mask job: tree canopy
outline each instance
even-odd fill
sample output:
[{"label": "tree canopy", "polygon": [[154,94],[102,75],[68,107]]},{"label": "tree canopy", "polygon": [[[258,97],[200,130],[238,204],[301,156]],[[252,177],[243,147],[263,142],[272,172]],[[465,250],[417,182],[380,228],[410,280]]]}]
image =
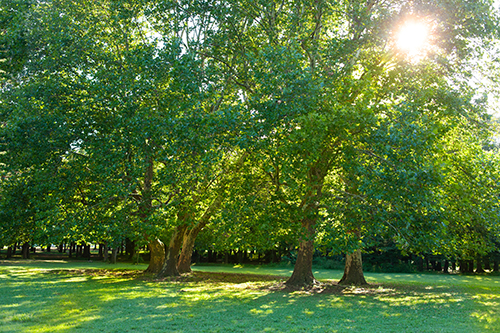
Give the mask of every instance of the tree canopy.
[{"label": "tree canopy", "polygon": [[[312,259],[316,244],[333,253],[347,253],[345,283],[362,283],[361,250],[377,235],[393,239],[403,251],[428,251],[465,256],[485,252],[498,238],[498,151],[491,146],[492,132],[486,101],[468,79],[476,73],[475,61],[494,47],[498,37],[498,16],[491,1],[310,1],[238,0],[216,1],[60,1],[2,1],[0,19],[5,26],[0,41],[2,80],[1,115],[2,179],[0,208],[2,243],[75,241],[116,243],[125,237],[149,244],[152,251],[162,242],[168,243],[165,258],[153,270],[165,274],[178,274],[177,265],[189,263],[195,237],[206,227],[224,237],[216,240],[221,248],[249,246],[272,248],[282,242],[298,248],[294,272],[288,285],[313,284]],[[424,21],[429,31],[428,44],[417,57],[397,48],[397,31],[408,20]]]}]

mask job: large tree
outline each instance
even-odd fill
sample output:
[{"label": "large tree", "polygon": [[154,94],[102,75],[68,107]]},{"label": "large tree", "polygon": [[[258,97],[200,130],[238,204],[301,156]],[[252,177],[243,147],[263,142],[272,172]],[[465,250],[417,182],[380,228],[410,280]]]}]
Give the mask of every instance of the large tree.
[{"label": "large tree", "polygon": [[[387,2],[371,1],[340,1],[333,3],[325,1],[226,1],[205,10],[217,13],[217,29],[207,40],[206,56],[227,66],[232,82],[241,89],[242,101],[251,115],[252,125],[248,134],[254,139],[254,147],[267,157],[262,165],[273,186],[274,205],[286,206],[288,223],[300,225],[302,230],[294,272],[287,283],[291,285],[312,284],[314,280],[311,268],[315,238],[321,217],[322,206],[332,202],[332,195],[343,191],[355,196],[359,186],[356,181],[369,176],[364,158],[353,155],[379,153],[382,159],[392,155],[390,142],[394,129],[388,132],[389,137],[379,136],[378,147],[385,147],[386,151],[369,146],[368,140],[382,126],[387,126],[397,109],[422,115],[413,125],[417,131],[429,129],[441,135],[440,124],[463,119],[473,121],[483,111],[476,107],[466,83],[461,79],[470,72],[469,61],[473,49],[484,50],[489,40],[497,35],[490,1],[457,1],[452,3],[444,1]],[[395,44],[396,31],[408,19],[426,21],[431,31],[431,45],[420,59],[398,51]],[[403,145],[398,153],[405,162],[415,166],[424,156],[410,145]],[[396,191],[404,186],[383,189],[386,197],[398,195]],[[400,178],[408,184],[414,182],[405,171],[400,170]],[[404,205],[418,198],[408,191]],[[361,167],[357,169],[344,167],[350,160]],[[411,224],[401,223],[397,227],[411,229]],[[425,139],[420,144],[429,144]]]}]

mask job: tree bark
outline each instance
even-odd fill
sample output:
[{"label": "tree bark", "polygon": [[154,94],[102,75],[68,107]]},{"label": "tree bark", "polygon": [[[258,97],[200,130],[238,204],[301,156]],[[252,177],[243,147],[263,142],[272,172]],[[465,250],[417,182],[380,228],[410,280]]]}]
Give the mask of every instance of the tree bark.
[{"label": "tree bark", "polygon": [[448,274],[449,272],[449,262],[446,258],[444,262],[443,273]]},{"label": "tree bark", "polygon": [[118,249],[119,251],[118,246],[117,248],[116,246],[112,248],[112,251],[110,263],[112,264],[116,264],[117,263],[117,259]]},{"label": "tree bark", "polygon": [[424,262],[423,258],[419,256],[420,257],[417,257],[416,261],[417,265],[417,269],[419,272],[423,272],[424,270]]},{"label": "tree bark", "polygon": [[312,265],[314,249],[314,239],[315,233],[314,226],[314,222],[310,220],[306,220],[303,224],[307,233],[305,238],[301,239],[297,256],[297,258],[292,275],[286,282],[286,286],[296,287],[309,286],[313,284],[317,283],[317,281],[314,277],[312,271]]},{"label": "tree bark", "polygon": [[[208,223],[212,216],[220,207],[225,198],[225,194],[224,192],[228,185],[228,180],[222,182],[218,190],[218,194],[200,218],[197,224],[190,230],[186,228],[186,230],[183,236],[183,241],[182,248],[178,263],[178,269],[180,273],[191,273],[191,267],[192,255],[196,238],[199,233]],[[236,168],[240,168],[245,159],[247,154],[243,154],[238,160],[236,164]]]},{"label": "tree bark", "polygon": [[12,247],[9,246],[7,250],[7,254],[6,259],[11,259],[13,254],[13,252]]},{"label": "tree bark", "polygon": [[91,245],[89,244],[87,244],[83,246],[83,256],[89,260],[91,259]]},{"label": "tree bark", "polygon": [[188,225],[179,225],[176,229],[170,240],[169,245],[166,252],[165,261],[163,267],[156,277],[161,278],[169,276],[179,276],[180,274],[177,268],[177,263],[179,252],[182,242],[184,233]]},{"label": "tree bark", "polygon": [[99,252],[98,256],[99,260],[102,260],[103,258],[103,248],[104,246],[101,242],[99,245]]},{"label": "tree bark", "polygon": [[178,269],[179,273],[189,273],[192,271],[191,268],[192,255],[195,243],[196,238],[201,228],[196,227],[192,229],[187,229],[184,234],[181,253],[179,257],[178,264]]},{"label": "tree bark", "polygon": [[136,251],[135,250],[135,241],[133,241],[128,238],[126,238],[125,241],[125,251],[128,256],[128,259],[132,260]]},{"label": "tree bark", "polygon": [[25,242],[22,247],[22,258],[25,259],[29,259],[29,254],[30,246],[28,242]]},{"label": "tree bark", "polygon": [[474,273],[474,261],[475,260],[472,259],[468,260],[468,273]]},{"label": "tree bark", "polygon": [[150,251],[150,260],[149,265],[145,272],[158,274],[163,267],[165,260],[165,248],[163,243],[159,239],[155,239],[147,244]]},{"label": "tree bark", "polygon": [[364,277],[362,266],[362,257],[361,248],[351,253],[346,255],[346,260],[345,265],[344,274],[338,284],[345,285],[366,285],[367,283]]},{"label": "tree bark", "polygon": [[108,261],[109,254],[109,250],[107,245],[105,242],[103,252],[103,261],[106,262]]},{"label": "tree bark", "polygon": [[487,270],[491,271],[491,264],[489,255],[485,255],[487,256],[484,256],[484,261],[483,259],[484,265],[484,269]]},{"label": "tree bark", "polygon": [[477,264],[475,273],[485,273],[485,270],[483,268],[482,256],[478,255],[476,258]]}]

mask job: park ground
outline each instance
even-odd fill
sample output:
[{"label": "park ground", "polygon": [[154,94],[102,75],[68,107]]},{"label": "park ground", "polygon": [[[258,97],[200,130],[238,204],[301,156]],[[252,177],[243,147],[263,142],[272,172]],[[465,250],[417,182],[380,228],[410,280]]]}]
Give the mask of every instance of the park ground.
[{"label": "park ground", "polygon": [[286,290],[282,283],[291,273],[293,267],[281,266],[195,265],[193,274],[174,279],[159,280],[142,272],[148,265],[124,263],[112,265],[100,262],[56,260],[2,260],[0,264],[0,332],[404,332],[500,332],[500,277],[488,275],[467,275],[370,273],[365,275],[370,286],[360,288],[336,286],[343,272],[336,270],[314,269],[315,276],[323,284],[310,290]]}]

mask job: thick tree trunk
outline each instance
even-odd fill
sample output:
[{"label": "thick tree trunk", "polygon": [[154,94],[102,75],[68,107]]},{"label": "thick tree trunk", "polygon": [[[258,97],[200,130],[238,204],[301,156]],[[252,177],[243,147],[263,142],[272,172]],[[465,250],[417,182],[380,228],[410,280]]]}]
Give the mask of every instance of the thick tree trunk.
[{"label": "thick tree trunk", "polygon": [[30,247],[29,242],[28,244],[27,242],[23,244],[22,249],[22,258],[25,259],[29,259],[29,253]]},{"label": "thick tree trunk", "polygon": [[475,260],[472,259],[468,260],[468,271],[466,272],[470,273],[474,273],[474,261]]},{"label": "thick tree trunk", "polygon": [[8,247],[7,252],[6,260],[7,259],[11,259],[13,254],[13,250],[12,247]]},{"label": "thick tree trunk", "polygon": [[485,269],[484,271],[483,266],[482,258],[479,254],[476,258],[477,264],[475,273],[485,273]]},{"label": "thick tree trunk", "polygon": [[83,246],[83,257],[88,259],[89,261],[91,258],[91,245],[89,244]]},{"label": "thick tree trunk", "polygon": [[112,251],[110,263],[112,264],[116,264],[117,263],[117,259],[118,249],[119,251],[118,246],[117,248],[116,246],[112,248]]},{"label": "thick tree trunk", "polygon": [[417,265],[417,269],[419,272],[423,272],[424,270],[424,261],[422,257],[417,257],[416,261]]},{"label": "thick tree trunk", "polygon": [[360,249],[359,249],[350,254],[346,254],[346,258],[344,274],[339,283],[343,285],[366,285],[367,283],[364,277],[362,266],[362,254]]},{"label": "thick tree trunk", "polygon": [[158,274],[163,267],[165,260],[165,248],[163,243],[159,239],[155,239],[147,244],[150,251],[150,260],[149,265],[145,272]]},{"label": "thick tree trunk", "polygon": [[181,253],[179,257],[178,264],[178,269],[179,273],[191,273],[191,261],[196,238],[200,230],[196,227],[190,230],[186,230],[183,240]]},{"label": "thick tree trunk", "polygon": [[484,256],[483,260],[484,264],[484,269],[487,270],[491,271],[491,266],[490,259],[489,255],[485,255],[487,256]]},{"label": "thick tree trunk", "polygon": [[171,238],[166,252],[165,261],[163,266],[161,270],[156,277],[161,278],[169,276],[179,276],[180,274],[177,268],[177,263],[179,252],[182,242],[184,233],[187,227],[186,225],[181,225],[177,227],[177,228]]},{"label": "thick tree trunk", "polygon": [[285,282],[287,286],[297,287],[308,286],[317,283],[317,282],[313,275],[312,270],[312,265],[314,250],[314,235],[315,237],[314,222],[309,220],[302,224],[307,232],[306,237],[301,240],[300,243],[296,262],[294,266],[294,270],[291,277]]},{"label": "thick tree trunk", "polygon": [[[191,273],[191,267],[192,255],[195,243],[196,238],[199,233],[208,223],[212,216],[220,207],[224,199],[225,199],[224,190],[227,186],[224,182],[219,190],[219,192],[215,198],[208,207],[200,218],[197,224],[191,229],[186,229],[186,230],[183,236],[183,240],[181,253],[178,262],[178,269],[179,273]],[[237,167],[239,167],[243,164],[246,154],[245,154],[237,161]]]}]

